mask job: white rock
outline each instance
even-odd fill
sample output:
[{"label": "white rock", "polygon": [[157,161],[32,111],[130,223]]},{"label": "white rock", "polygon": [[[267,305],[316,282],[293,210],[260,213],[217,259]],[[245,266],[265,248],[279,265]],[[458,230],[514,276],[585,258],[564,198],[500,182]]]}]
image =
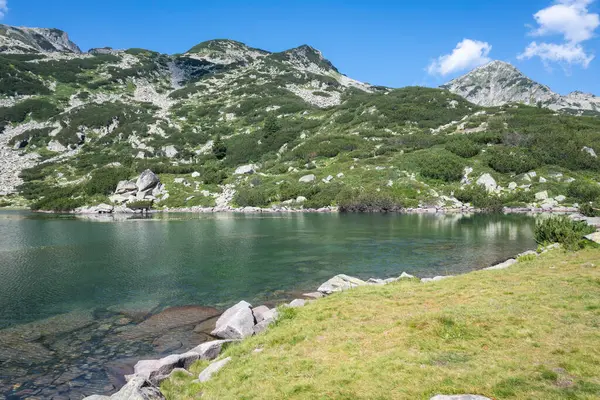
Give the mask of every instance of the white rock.
[{"label": "white rock", "polygon": [[289,307],[296,308],[305,306],[306,302],[306,300],[302,299],[296,299],[289,303]]},{"label": "white rock", "polygon": [[165,147],[164,146],[163,150],[167,158],[173,158],[179,153],[173,145],[170,145]]},{"label": "white rock", "polygon": [[425,283],[430,282],[435,282],[439,281],[453,277],[454,276],[449,275],[447,276],[438,276],[431,278],[423,278],[422,277],[421,282]]},{"label": "white rock", "polygon": [[192,178],[196,178],[200,176],[200,173],[195,171],[196,172],[192,172],[191,176]]},{"label": "white rock", "polygon": [[152,172],[152,171],[148,169],[142,172],[140,176],[136,182],[136,186],[139,191],[144,191],[151,188],[155,187],[160,181],[157,175]]},{"label": "white rock", "polygon": [[546,183],[547,181],[547,179],[543,177],[540,177],[539,179],[539,183]]},{"label": "white rock", "polygon": [[307,198],[303,196],[298,196],[295,201],[297,203],[303,203],[307,201]]},{"label": "white rock", "polygon": [[510,182],[508,186],[508,189],[511,190],[516,190],[518,186],[516,182]]},{"label": "white rock", "polygon": [[549,196],[547,191],[543,191],[535,194],[535,199],[539,201],[547,200]]},{"label": "white rock", "polygon": [[561,202],[562,202],[566,200],[566,197],[564,195],[560,195],[555,197],[555,200],[560,203]]},{"label": "white rock", "polygon": [[344,177],[344,173],[341,173],[341,172],[337,174],[337,178],[341,178]]},{"label": "white rock", "polygon": [[597,155],[593,148],[592,148],[585,146],[580,150],[587,153],[594,158],[597,158]]},{"label": "white rock", "polygon": [[316,177],[314,174],[309,174],[311,175],[306,175],[300,178],[299,181],[299,182],[304,183],[310,183],[315,181]]},{"label": "white rock", "polygon": [[330,294],[335,292],[339,292],[354,288],[355,287],[362,286],[368,284],[364,281],[344,274],[339,274],[321,285],[318,289],[319,292],[326,294]]},{"label": "white rock", "polygon": [[502,263],[486,268],[484,269],[487,270],[498,270],[505,269],[517,263],[517,260],[513,259],[510,259]]},{"label": "white rock", "polygon": [[260,168],[256,165],[252,164],[247,164],[249,165],[244,165],[237,168],[236,169],[234,173],[236,175],[253,174]]},{"label": "white rock", "polygon": [[216,328],[210,333],[214,336],[225,339],[241,339],[250,336],[254,333],[253,329],[254,323],[254,316],[251,309],[251,305],[244,301],[242,301],[225,311],[216,322]]},{"label": "white rock", "polygon": [[231,356],[226,358],[212,363],[205,369],[199,374],[198,380],[201,382],[205,382],[211,379],[212,376],[219,371],[228,363],[231,361]]},{"label": "white rock", "polygon": [[484,173],[486,174],[481,175],[479,179],[476,182],[477,185],[484,186],[486,190],[486,191],[491,192],[495,191],[497,188],[497,184],[495,180],[489,173]]}]

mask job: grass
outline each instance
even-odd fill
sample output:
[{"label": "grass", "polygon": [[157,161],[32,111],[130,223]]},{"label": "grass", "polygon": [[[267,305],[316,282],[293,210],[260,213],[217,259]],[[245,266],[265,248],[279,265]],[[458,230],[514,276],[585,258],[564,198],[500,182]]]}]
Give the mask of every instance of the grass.
[{"label": "grass", "polygon": [[[401,282],[383,287],[364,287],[332,296],[289,312],[268,332],[228,348],[223,355],[234,359],[207,384],[192,384],[193,377],[182,377],[163,383],[162,389],[167,399],[239,399],[427,399],[436,394],[474,393],[498,399],[598,399],[600,389],[600,250],[587,249],[574,253],[556,251],[534,258],[526,258],[507,270],[475,272],[435,283]],[[195,375],[206,365],[200,365],[193,371]],[[265,349],[261,353],[252,352],[257,348]]]}]

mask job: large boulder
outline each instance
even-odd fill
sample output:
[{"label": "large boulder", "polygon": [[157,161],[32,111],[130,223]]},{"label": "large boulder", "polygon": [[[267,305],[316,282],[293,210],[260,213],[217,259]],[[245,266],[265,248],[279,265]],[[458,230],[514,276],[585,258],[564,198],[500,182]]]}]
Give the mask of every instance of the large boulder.
[{"label": "large boulder", "polygon": [[481,175],[479,179],[476,182],[477,185],[482,186],[486,189],[487,192],[492,192],[496,190],[498,186],[495,180],[489,173],[484,173],[486,174]]},{"label": "large boulder", "polygon": [[548,193],[547,191],[543,191],[535,194],[535,199],[539,201],[543,201],[548,199],[549,197]]},{"label": "large boulder", "polygon": [[201,382],[205,382],[211,379],[212,376],[219,371],[228,363],[231,361],[231,356],[226,358],[212,363],[205,369],[199,374],[198,380]]},{"label": "large boulder", "polygon": [[278,311],[275,309],[271,309],[261,315],[263,319],[256,324],[253,329],[254,330],[254,334],[258,334],[265,331],[271,324],[275,322],[278,317]]},{"label": "large boulder", "polygon": [[362,286],[368,284],[364,281],[344,274],[340,274],[332,278],[321,285],[317,290],[322,293],[326,294],[330,294],[335,292],[339,292],[351,289],[358,286]]},{"label": "large boulder", "polygon": [[264,320],[265,318],[265,314],[269,313],[270,309],[266,306],[262,305],[252,309],[253,314],[256,322],[258,323]]},{"label": "large boulder", "polygon": [[216,323],[216,327],[211,334],[222,339],[242,339],[249,336],[252,336],[254,332],[253,329],[255,322],[254,316],[252,312],[251,305],[244,301],[242,301],[225,311],[217,321]]},{"label": "large boulder", "polygon": [[138,190],[135,181],[124,180],[119,182],[115,191],[115,194],[121,194],[135,192]]},{"label": "large boulder", "polygon": [[151,170],[147,169],[141,173],[140,177],[136,180],[136,187],[138,191],[145,191],[154,188],[160,181],[157,175],[152,172]]},{"label": "large boulder", "polygon": [[249,165],[243,165],[239,167],[234,171],[234,175],[254,174],[259,168],[257,165],[251,164],[247,164]]}]

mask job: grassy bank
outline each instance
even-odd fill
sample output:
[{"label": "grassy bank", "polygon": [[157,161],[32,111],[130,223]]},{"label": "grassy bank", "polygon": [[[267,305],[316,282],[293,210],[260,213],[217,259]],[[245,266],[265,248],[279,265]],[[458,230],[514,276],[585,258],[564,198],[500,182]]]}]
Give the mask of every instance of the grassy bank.
[{"label": "grassy bank", "polygon": [[[162,390],[168,399],[290,399],[427,399],[436,394],[475,393],[498,399],[598,399],[600,395],[600,250],[587,249],[574,253],[555,251],[533,259],[527,259],[506,270],[476,272],[438,282],[425,284],[416,281],[400,282],[382,287],[363,287],[322,299],[301,309],[288,309],[275,327],[266,333],[229,348],[223,356],[233,356],[232,362],[205,384],[190,383],[195,377],[178,376],[162,384]],[[201,371],[207,364],[196,364],[193,373]]]}]

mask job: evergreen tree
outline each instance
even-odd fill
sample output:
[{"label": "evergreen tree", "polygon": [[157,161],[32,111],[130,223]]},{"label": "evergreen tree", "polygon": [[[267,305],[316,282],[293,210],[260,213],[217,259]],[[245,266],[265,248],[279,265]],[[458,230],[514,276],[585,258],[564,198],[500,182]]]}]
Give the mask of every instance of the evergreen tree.
[{"label": "evergreen tree", "polygon": [[212,150],[213,153],[217,159],[221,160],[226,157],[227,149],[227,148],[220,135],[217,135],[213,143]]}]

